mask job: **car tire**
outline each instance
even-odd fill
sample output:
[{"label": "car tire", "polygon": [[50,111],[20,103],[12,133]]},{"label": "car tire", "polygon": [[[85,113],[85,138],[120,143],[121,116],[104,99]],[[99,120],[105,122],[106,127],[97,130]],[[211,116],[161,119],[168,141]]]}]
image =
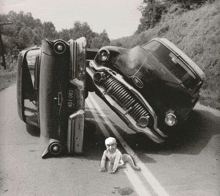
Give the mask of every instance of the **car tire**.
[{"label": "car tire", "polygon": [[40,135],[40,128],[29,124],[26,124],[26,129],[29,134],[33,136],[39,137]]}]

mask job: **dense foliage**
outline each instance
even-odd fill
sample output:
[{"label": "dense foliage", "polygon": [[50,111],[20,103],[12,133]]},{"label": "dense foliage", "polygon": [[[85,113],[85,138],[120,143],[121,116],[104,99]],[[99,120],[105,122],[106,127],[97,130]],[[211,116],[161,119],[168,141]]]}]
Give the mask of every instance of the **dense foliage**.
[{"label": "dense foliage", "polygon": [[6,25],[2,26],[1,32],[2,34],[2,38],[6,54],[12,54],[16,51],[19,51],[25,48],[31,47],[37,45],[38,47],[41,43],[42,39],[46,38],[52,40],[60,38],[67,41],[70,39],[75,39],[79,38],[83,36],[86,37],[88,43],[88,47],[92,47],[99,48],[104,45],[108,45],[110,42],[107,32],[104,29],[102,33],[96,33],[92,31],[90,27],[86,22],[82,23],[78,21],[74,22],[73,27],[69,29],[63,29],[59,32],[57,32],[53,23],[51,22],[42,22],[38,19],[34,19],[31,13],[27,13],[21,12],[17,13],[11,10],[8,14],[0,14],[0,23],[4,23],[9,21],[13,23],[10,25]]},{"label": "dense foliage", "polygon": [[0,17],[0,22],[3,23],[8,21],[12,22],[12,24],[3,26],[1,31],[2,33],[3,44],[4,44],[6,54],[10,53],[12,54],[15,49],[21,50],[28,47],[36,45],[40,45],[42,39],[45,37],[45,38],[54,39],[58,38],[59,35],[55,29],[55,28],[52,22],[46,22],[42,23],[39,19],[34,19],[31,14],[32,13],[26,13],[22,12],[18,13],[11,11],[7,14],[1,14]]},{"label": "dense foliage", "polygon": [[60,36],[58,37],[66,41],[67,41],[70,39],[74,39],[74,40],[81,37],[85,37],[87,41],[87,47],[92,48],[99,48],[103,46],[108,45],[110,44],[110,40],[106,31],[107,30],[103,30],[103,32],[99,34],[92,31],[88,24],[86,22],[82,23],[79,22],[79,21],[75,21],[74,24],[73,28],[69,29],[62,29],[62,31],[58,33]]},{"label": "dense foliage", "polygon": [[143,1],[142,5],[139,6],[139,9],[142,15],[142,16],[140,19],[140,23],[136,32],[134,33],[137,34],[138,34],[142,32],[148,30],[146,29],[152,28],[161,20],[162,16],[166,14],[171,6],[174,4],[178,4],[182,9],[184,11],[194,9],[196,9],[208,0],[144,0]]}]

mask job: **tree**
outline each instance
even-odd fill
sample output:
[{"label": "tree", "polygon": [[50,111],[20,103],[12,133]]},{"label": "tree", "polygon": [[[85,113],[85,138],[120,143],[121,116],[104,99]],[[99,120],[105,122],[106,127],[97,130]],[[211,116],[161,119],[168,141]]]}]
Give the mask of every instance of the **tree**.
[{"label": "tree", "polygon": [[19,50],[25,49],[25,48],[37,45],[37,46],[41,46],[41,41],[45,38],[53,40],[60,38],[66,41],[70,39],[74,39],[75,40],[81,37],[85,37],[87,40],[87,46],[90,47],[93,39],[97,36],[100,37],[96,39],[101,40],[100,45],[107,44],[110,42],[106,31],[100,34],[93,32],[89,25],[85,22],[82,23],[78,21],[74,22],[73,27],[69,29],[63,29],[58,33],[55,28],[54,24],[51,22],[46,22],[42,23],[39,19],[34,19],[31,13],[27,13],[21,12],[17,13],[11,10],[8,14],[0,14],[0,22],[5,22],[8,20],[14,24],[6,26],[2,29],[2,35],[3,43],[5,46],[5,53],[11,53],[14,49]]},{"label": "tree", "polygon": [[67,41],[70,39],[76,40],[77,39],[81,37],[85,37],[87,41],[87,47],[90,48],[99,48],[102,46],[111,44],[107,34],[106,30],[103,30],[103,32],[99,34],[92,31],[88,23],[84,22],[82,23],[78,21],[77,20],[74,24],[73,28],[69,29],[61,29],[63,30],[59,32],[60,38],[66,41]]},{"label": "tree", "polygon": [[33,45],[33,41],[34,35],[31,28],[29,27],[23,27],[20,31],[18,37],[19,35],[19,39],[20,38],[23,45],[28,47],[32,45]]},{"label": "tree", "polygon": [[[193,9],[194,5],[196,8],[198,5],[201,5],[207,1],[210,1],[208,0],[166,0],[172,3],[176,3],[181,4],[181,6],[185,9]],[[196,4],[197,6],[195,6]]]},{"label": "tree", "polygon": [[91,46],[91,48],[101,48],[103,46],[109,45],[110,43],[110,38],[109,40],[108,35],[106,31],[107,30],[102,30],[104,31],[92,39]]},{"label": "tree", "polygon": [[40,25],[37,25],[32,31],[34,35],[33,42],[34,45],[38,45],[39,46],[40,45],[43,38],[43,31],[41,26],[42,26],[42,23],[40,27]]},{"label": "tree", "polygon": [[60,39],[62,39],[66,41],[70,40],[71,38],[70,34],[70,30],[66,29],[61,29],[63,30],[59,32]]},{"label": "tree", "polygon": [[97,34],[93,32],[87,22],[84,22],[82,23],[78,21],[76,21],[75,23],[74,21],[74,26],[71,30],[70,28],[70,36],[72,39],[76,39],[81,37],[85,37],[87,41],[87,46],[90,47],[92,39],[97,35]]},{"label": "tree", "polygon": [[179,4],[183,10],[195,9],[196,8],[201,5],[208,0],[143,0],[143,2],[139,9],[142,15],[142,16],[140,19],[140,23],[136,32],[134,33],[137,34],[138,34],[149,29],[154,27],[160,20],[163,14],[165,14],[169,8],[171,4]]},{"label": "tree", "polygon": [[43,25],[43,37],[48,39],[52,39],[52,40],[57,38],[56,35],[57,37],[55,27],[53,23],[51,22],[44,22]]},{"label": "tree", "polygon": [[167,7],[168,3],[168,1],[166,0],[144,0],[142,5],[139,7],[140,13],[141,11],[142,16],[140,19],[140,26],[139,24],[137,31],[136,30],[135,34],[138,34],[150,28],[153,28],[160,20],[163,13],[166,12]]}]

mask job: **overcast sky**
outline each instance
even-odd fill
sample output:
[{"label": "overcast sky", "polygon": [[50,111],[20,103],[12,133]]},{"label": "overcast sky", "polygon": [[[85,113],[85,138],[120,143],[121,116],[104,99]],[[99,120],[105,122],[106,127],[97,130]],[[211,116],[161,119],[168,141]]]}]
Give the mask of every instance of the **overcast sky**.
[{"label": "overcast sky", "polygon": [[87,22],[90,27],[94,32],[101,33],[105,29],[108,34],[110,39],[120,38],[125,36],[129,36],[133,34],[137,29],[141,15],[140,11],[138,10],[138,6],[140,6],[143,0],[0,0],[0,13],[6,14],[12,10],[18,13],[19,11],[30,12],[35,19],[39,18],[42,22],[46,22],[50,21],[54,24],[57,31],[64,29],[69,29],[73,26],[74,21]]}]

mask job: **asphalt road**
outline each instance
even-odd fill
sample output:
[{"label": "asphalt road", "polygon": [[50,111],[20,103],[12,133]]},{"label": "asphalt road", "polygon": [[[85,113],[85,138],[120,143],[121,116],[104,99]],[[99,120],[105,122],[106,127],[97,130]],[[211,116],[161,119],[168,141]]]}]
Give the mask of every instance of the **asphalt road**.
[{"label": "asphalt road", "polygon": [[[86,131],[86,135],[84,147],[84,154],[80,156],[66,156],[55,158],[41,159],[41,150],[39,142],[39,136],[33,136],[28,133],[25,128],[25,124],[20,120],[17,113],[16,96],[16,86],[14,85],[0,92],[0,195],[11,196],[60,196],[83,196],[138,195],[196,196],[218,196],[219,179],[220,135],[220,112],[200,105],[196,106],[189,119],[176,134],[165,145],[156,145],[143,136],[132,131],[98,98],[94,94],[90,94],[86,101],[86,119],[92,126]],[[100,161],[104,148],[104,139],[108,136],[115,136],[119,142],[119,149],[132,155],[142,171],[133,171],[128,164],[113,175],[106,172],[99,172]]]}]

